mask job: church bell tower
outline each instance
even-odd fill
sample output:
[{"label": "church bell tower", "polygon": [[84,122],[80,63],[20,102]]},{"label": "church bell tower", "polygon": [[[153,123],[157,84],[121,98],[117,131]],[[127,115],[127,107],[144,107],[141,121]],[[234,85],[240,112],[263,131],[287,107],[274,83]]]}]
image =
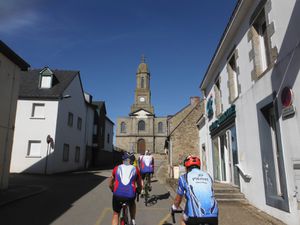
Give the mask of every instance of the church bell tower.
[{"label": "church bell tower", "polygon": [[131,113],[135,112],[141,109],[143,109],[153,114],[154,114],[154,109],[151,103],[150,81],[150,72],[148,68],[148,66],[145,62],[145,57],[143,56],[142,55],[141,62],[138,67],[136,75],[136,80],[135,99],[134,103],[131,107]]}]

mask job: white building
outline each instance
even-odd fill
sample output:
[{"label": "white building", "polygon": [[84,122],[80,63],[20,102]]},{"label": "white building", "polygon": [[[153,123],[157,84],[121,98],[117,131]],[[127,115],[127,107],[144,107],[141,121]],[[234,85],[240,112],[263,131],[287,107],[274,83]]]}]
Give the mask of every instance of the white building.
[{"label": "white building", "polygon": [[300,153],[300,119],[298,112],[300,105],[300,78],[299,73],[300,63],[300,50],[299,46],[300,36],[299,22],[300,18],[300,1],[292,0],[283,1],[275,0],[239,0],[205,75],[201,84],[203,95],[206,99],[206,112],[204,117],[199,121],[201,156],[207,159],[207,169],[217,181],[228,183],[239,187],[251,204],[290,225],[300,224],[299,210],[300,206]]},{"label": "white building", "polygon": [[91,147],[92,143],[93,121],[94,117],[91,105],[91,97],[83,92],[79,71],[73,71],[51,70],[47,67],[41,70],[31,70],[23,74],[21,82],[19,98],[17,106],[17,110],[15,126],[15,132],[11,164],[11,172],[22,172],[48,174],[81,169],[86,165],[86,149]]},{"label": "white building", "polygon": [[8,186],[9,170],[11,155],[13,139],[15,118],[19,87],[21,72],[21,70],[27,70],[29,66],[26,62],[13,51],[4,43],[0,40],[0,100],[1,104],[0,117],[0,189],[6,189]]},{"label": "white building", "polygon": [[113,130],[114,124],[106,115],[105,120],[105,137],[104,148],[103,150],[111,152],[113,151],[113,134],[114,136]]}]

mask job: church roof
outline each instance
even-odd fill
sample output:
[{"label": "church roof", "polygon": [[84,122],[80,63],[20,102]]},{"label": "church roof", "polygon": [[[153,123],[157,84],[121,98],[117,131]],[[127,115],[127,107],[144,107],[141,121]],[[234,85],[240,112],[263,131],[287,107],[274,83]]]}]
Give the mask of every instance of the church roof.
[{"label": "church roof", "polygon": [[137,72],[138,73],[150,73],[148,66],[145,62],[145,58],[144,55],[142,55],[141,62],[138,67]]},{"label": "church roof", "polygon": [[130,113],[129,116],[133,116],[137,113],[141,111],[143,111],[147,112],[149,116],[154,116],[154,114],[145,109],[141,108],[138,109]]}]

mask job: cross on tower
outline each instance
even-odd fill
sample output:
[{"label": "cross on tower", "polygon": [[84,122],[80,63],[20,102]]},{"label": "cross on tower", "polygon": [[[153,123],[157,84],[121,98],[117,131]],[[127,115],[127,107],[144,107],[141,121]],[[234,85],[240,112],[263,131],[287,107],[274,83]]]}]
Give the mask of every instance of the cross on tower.
[{"label": "cross on tower", "polygon": [[141,59],[141,63],[145,63],[145,60],[146,58],[144,54],[142,54]]}]

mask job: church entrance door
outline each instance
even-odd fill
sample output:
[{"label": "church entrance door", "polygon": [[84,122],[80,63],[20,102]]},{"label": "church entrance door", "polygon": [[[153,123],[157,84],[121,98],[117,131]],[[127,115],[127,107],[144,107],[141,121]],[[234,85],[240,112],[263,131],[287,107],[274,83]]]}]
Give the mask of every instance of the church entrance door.
[{"label": "church entrance door", "polygon": [[145,140],[143,139],[139,139],[137,145],[137,152],[140,154],[144,154],[145,152]]}]

